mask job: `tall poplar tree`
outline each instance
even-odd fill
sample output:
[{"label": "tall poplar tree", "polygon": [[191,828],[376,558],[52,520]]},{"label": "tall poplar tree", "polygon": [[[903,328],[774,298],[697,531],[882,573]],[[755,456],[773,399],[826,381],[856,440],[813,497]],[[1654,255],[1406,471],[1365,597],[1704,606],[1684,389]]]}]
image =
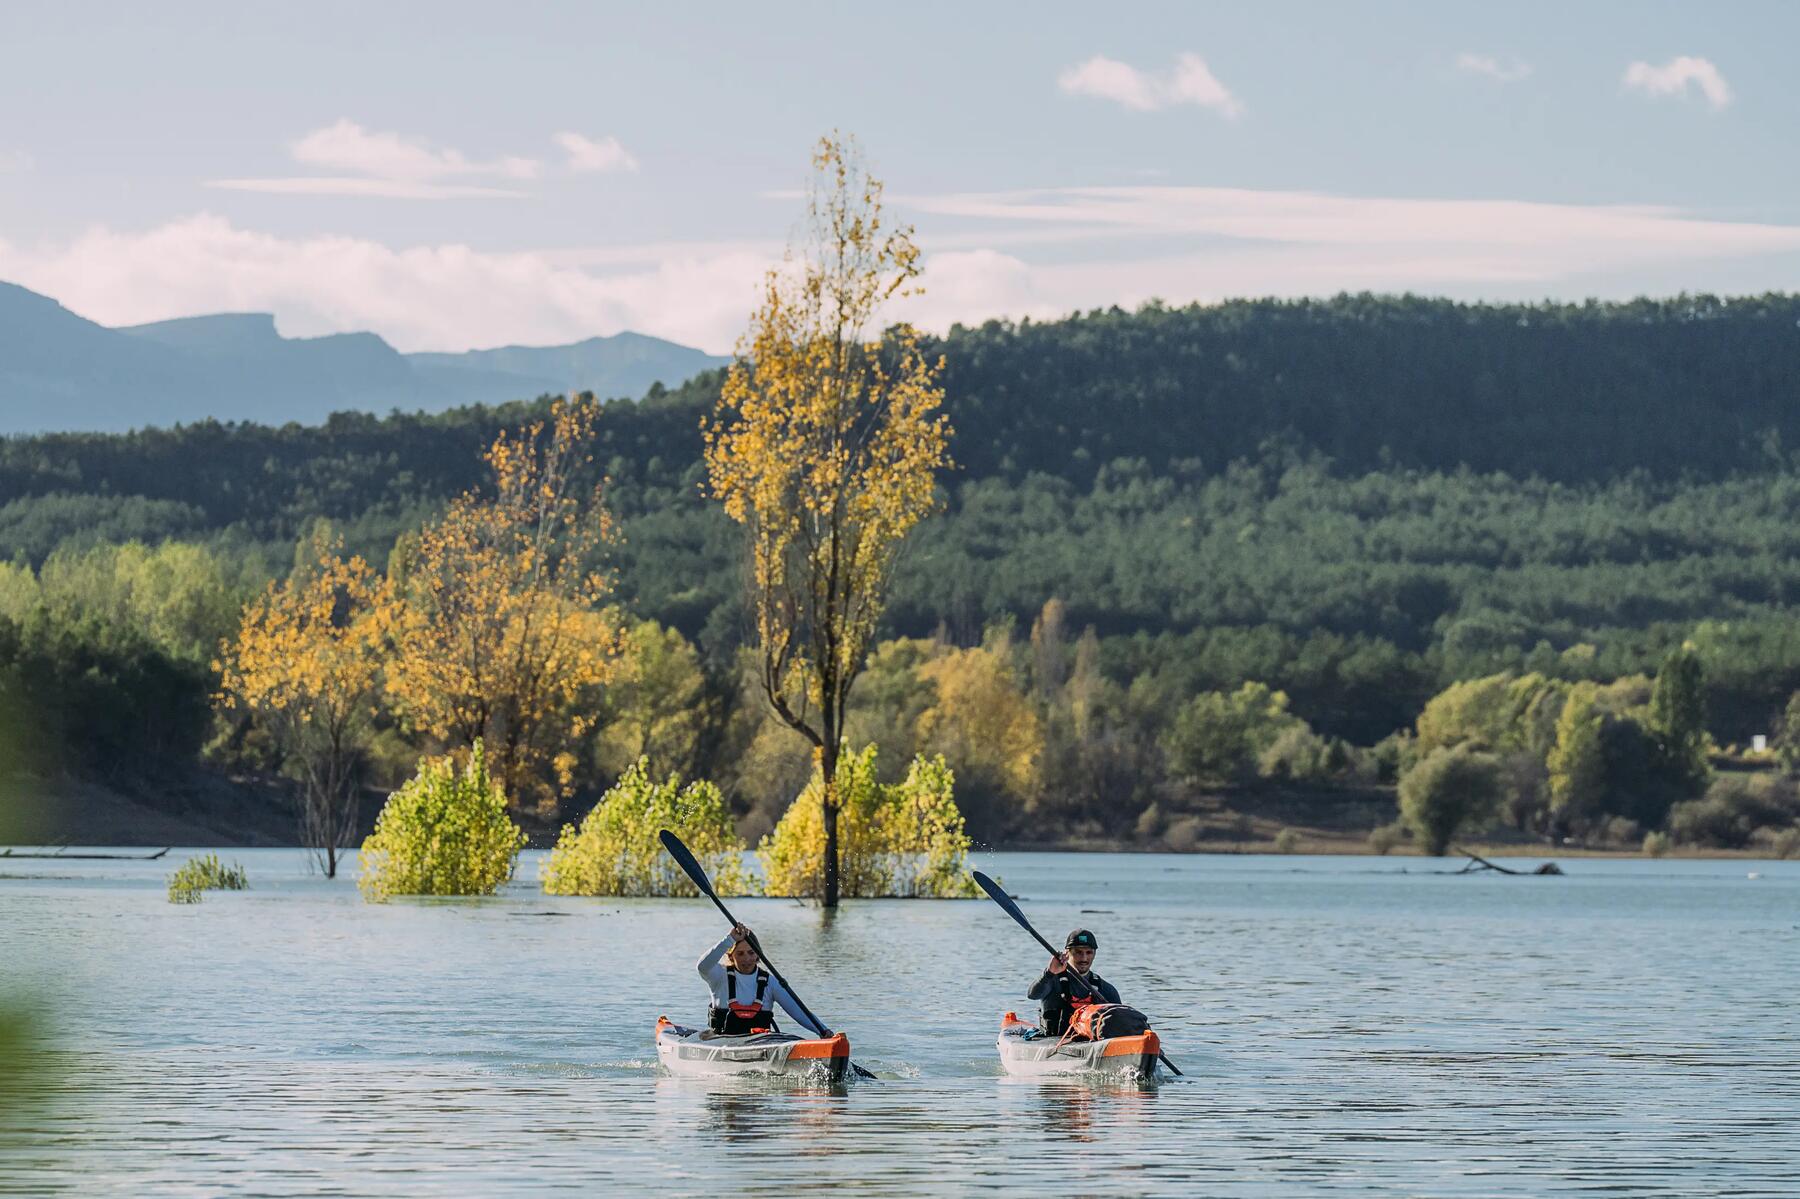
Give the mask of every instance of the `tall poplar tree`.
[{"label": "tall poplar tree", "polygon": [[823,904],[836,907],[839,895],[837,771],[851,692],[866,660],[903,539],[935,507],[934,473],[947,463],[948,421],[941,412],[940,361],[927,358],[911,326],[876,327],[888,303],[915,292],[920,260],[909,226],[889,226],[883,217],[882,184],[863,167],[853,139],[822,138],[813,156],[814,171],[804,232],[782,266],[771,271],[704,436],[712,493],[747,531],[748,583],[763,691],[777,716],[813,744],[825,842],[820,888]]}]

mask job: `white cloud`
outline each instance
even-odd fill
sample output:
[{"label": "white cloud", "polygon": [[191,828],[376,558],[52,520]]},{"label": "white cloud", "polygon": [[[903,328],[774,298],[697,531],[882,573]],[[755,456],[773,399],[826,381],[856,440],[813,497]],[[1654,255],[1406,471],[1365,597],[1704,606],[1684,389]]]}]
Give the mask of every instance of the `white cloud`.
[{"label": "white cloud", "polygon": [[455,349],[513,343],[552,344],[630,329],[717,351],[729,350],[757,298],[757,283],[776,257],[743,247],[665,248],[659,259],[597,270],[569,263],[570,252],[495,253],[455,244],[395,248],[365,239],[331,235],[290,238],[243,229],[216,215],[202,214],[143,231],[90,230],[64,244],[28,248],[0,243],[0,276],[58,299],[82,315],[111,326],[219,311],[273,311],[288,337],[369,329],[403,350]]},{"label": "white cloud", "polygon": [[354,196],[414,199],[490,198],[522,198],[528,195],[525,191],[476,185],[435,183],[407,180],[349,177],[296,177],[225,179],[207,181],[206,186],[219,189],[278,194]]},{"label": "white cloud", "polygon": [[567,167],[575,173],[588,173],[618,171],[637,171],[639,164],[635,157],[627,151],[616,137],[611,135],[598,139],[591,139],[578,133],[565,131],[556,133],[553,139],[568,155]]},{"label": "white cloud", "polygon": [[423,141],[388,132],[371,131],[346,118],[302,136],[289,147],[292,158],[302,165],[344,174],[312,176],[211,180],[207,186],[236,190],[293,194],[359,196],[423,199],[516,197],[525,194],[515,189],[444,182],[455,179],[480,178],[520,181],[535,179],[543,168],[536,159],[507,155],[487,161],[473,160],[454,148],[435,148]]},{"label": "white cloud", "polygon": [[[1111,304],[1131,306],[1156,296],[1175,304],[1240,296],[1301,296],[1368,289],[1496,298],[1637,294],[1648,277],[1692,290],[1743,291],[1746,277],[1765,281],[1771,264],[1800,257],[1800,226],[1709,220],[1669,207],[1344,196],[1306,192],[1143,186],[890,197],[917,225],[925,255],[924,292],[895,311],[934,330],[999,316],[1041,318]],[[284,237],[237,227],[219,216],[201,214],[145,230],[94,229],[61,244],[0,245],[0,277],[40,291],[105,324],[124,324],[218,311],[272,310],[289,337],[372,329],[403,349],[459,349],[508,343],[553,344],[630,328],[720,352],[730,349],[758,298],[761,276],[782,257],[775,239],[552,247],[504,254],[459,244],[396,247],[345,236]]]},{"label": "white cloud", "polygon": [[1706,58],[1681,55],[1658,67],[1642,61],[1631,62],[1623,77],[1623,86],[1652,96],[1675,95],[1687,96],[1690,83],[1695,86],[1715,111],[1723,109],[1731,103],[1734,94],[1715,64]]},{"label": "white cloud", "polygon": [[1135,111],[1154,111],[1180,104],[1191,104],[1212,109],[1231,119],[1243,112],[1240,101],[1220,82],[1200,55],[1183,51],[1170,71],[1159,73],[1142,71],[1128,64],[1098,55],[1061,73],[1057,82],[1064,93],[1107,99]]},{"label": "white cloud", "polygon": [[1484,76],[1503,83],[1516,82],[1529,76],[1534,68],[1516,57],[1503,61],[1497,56],[1463,52],[1456,57],[1455,64],[1458,69],[1467,73]]}]

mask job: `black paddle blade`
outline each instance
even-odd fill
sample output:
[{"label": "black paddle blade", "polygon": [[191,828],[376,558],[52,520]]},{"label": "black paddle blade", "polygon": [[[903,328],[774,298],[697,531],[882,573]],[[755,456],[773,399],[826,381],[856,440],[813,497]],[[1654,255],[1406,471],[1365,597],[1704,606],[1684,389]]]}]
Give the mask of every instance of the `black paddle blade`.
[{"label": "black paddle blade", "polygon": [[977,884],[1023,928],[1028,932],[1043,946],[1053,954],[1057,952],[1037,931],[1031,924],[1017,904],[993,879],[979,871],[972,871],[972,876]]},{"label": "black paddle blade", "polygon": [[671,857],[701,892],[717,902],[717,896],[705,872],[689,849],[672,831],[664,829],[659,831],[658,838]]}]

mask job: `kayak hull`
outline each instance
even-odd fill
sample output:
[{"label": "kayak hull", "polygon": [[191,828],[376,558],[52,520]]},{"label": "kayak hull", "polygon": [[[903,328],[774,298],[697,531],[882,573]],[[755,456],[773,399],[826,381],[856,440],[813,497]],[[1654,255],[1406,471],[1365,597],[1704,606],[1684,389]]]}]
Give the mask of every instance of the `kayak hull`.
[{"label": "kayak hull", "polygon": [[720,1036],[675,1024],[666,1017],[658,1017],[655,1038],[660,1066],[670,1074],[693,1077],[724,1077],[740,1075],[780,1076],[811,1080],[840,1081],[849,1067],[850,1049],[847,1036],[840,1032],[828,1038],[807,1039],[767,1033],[742,1036]]},{"label": "kayak hull", "polygon": [[1007,1012],[1003,1019],[997,1044],[1003,1069],[1012,1076],[1031,1077],[1093,1076],[1148,1079],[1154,1075],[1160,1051],[1160,1041],[1153,1029],[1137,1035],[1108,1038],[1097,1041],[1062,1041],[1054,1037],[1029,1035],[1037,1032],[1037,1026],[1019,1018],[1015,1013]]}]

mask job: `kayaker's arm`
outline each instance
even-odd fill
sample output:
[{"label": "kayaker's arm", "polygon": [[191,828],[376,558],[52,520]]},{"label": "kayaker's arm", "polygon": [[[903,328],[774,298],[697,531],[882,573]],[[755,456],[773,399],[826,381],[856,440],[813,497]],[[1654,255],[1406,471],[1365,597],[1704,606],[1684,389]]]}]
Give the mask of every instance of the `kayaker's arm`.
[{"label": "kayaker's arm", "polygon": [[1051,996],[1057,989],[1063,976],[1046,971],[1033,985],[1028,993],[1028,999],[1041,1001]]},{"label": "kayaker's arm", "polygon": [[1091,975],[1088,981],[1092,984],[1092,988],[1102,1002],[1121,1005],[1122,1001],[1116,988],[1109,982],[1100,977]]},{"label": "kayaker's arm", "polygon": [[830,1035],[828,1030],[809,1020],[795,999],[779,981],[770,979],[768,1000],[771,1006],[778,1004],[795,1022],[816,1036],[825,1037]]},{"label": "kayaker's arm", "polygon": [[728,933],[719,943],[703,954],[697,965],[697,971],[706,982],[716,1001],[722,1003],[725,989],[726,968],[722,961],[723,956],[735,939]]}]

